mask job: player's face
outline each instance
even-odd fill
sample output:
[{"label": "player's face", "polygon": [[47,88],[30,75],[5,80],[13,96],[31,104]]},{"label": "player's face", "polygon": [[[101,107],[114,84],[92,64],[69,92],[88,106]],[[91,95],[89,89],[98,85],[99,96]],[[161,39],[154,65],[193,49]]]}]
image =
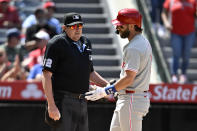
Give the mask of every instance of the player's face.
[{"label": "player's face", "polygon": [[79,40],[82,35],[82,32],[83,24],[75,24],[77,25],[67,26],[65,27],[65,31],[66,33],[72,40],[77,41]]},{"label": "player's face", "polygon": [[119,32],[121,38],[128,38],[129,34],[130,36],[130,31],[128,27],[128,25],[119,25],[121,26],[117,26],[116,28]]}]

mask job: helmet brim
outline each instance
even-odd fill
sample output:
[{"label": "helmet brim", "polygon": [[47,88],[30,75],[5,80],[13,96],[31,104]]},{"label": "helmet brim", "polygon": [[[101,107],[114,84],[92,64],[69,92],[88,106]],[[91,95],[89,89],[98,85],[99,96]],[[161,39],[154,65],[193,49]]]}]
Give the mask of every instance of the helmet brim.
[{"label": "helmet brim", "polygon": [[112,24],[115,25],[120,26],[125,24],[121,22],[116,19],[114,19],[113,21],[112,19]]}]

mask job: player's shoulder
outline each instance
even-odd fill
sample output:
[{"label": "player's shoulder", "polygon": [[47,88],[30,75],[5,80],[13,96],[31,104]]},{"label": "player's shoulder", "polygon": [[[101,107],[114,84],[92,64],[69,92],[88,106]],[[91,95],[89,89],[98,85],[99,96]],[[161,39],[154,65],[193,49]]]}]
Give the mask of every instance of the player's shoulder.
[{"label": "player's shoulder", "polygon": [[138,34],[140,35],[135,36],[132,42],[132,45],[137,46],[144,46],[149,43],[149,42],[146,37],[145,38],[142,34]]},{"label": "player's shoulder", "polygon": [[133,40],[131,40],[127,48],[127,49],[132,50],[138,50],[140,52],[144,52],[147,48],[148,45],[150,45],[148,40],[142,35],[141,34],[136,36],[135,36]]}]

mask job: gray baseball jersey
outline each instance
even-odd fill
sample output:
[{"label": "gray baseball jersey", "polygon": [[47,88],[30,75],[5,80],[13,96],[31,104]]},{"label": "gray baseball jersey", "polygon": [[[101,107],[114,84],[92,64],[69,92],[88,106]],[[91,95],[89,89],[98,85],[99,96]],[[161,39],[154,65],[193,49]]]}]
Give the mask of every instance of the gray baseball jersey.
[{"label": "gray baseball jersey", "polygon": [[[119,91],[118,99],[116,104],[116,108],[113,115],[111,124],[110,129],[110,131],[142,131],[142,121],[143,117],[147,114],[150,106],[150,101],[147,95],[148,95],[146,91],[149,89],[149,84],[151,69],[152,54],[152,50],[150,44],[146,38],[145,38],[140,34],[134,37],[123,49],[123,62],[120,77],[121,78],[125,75],[125,71],[128,70],[136,72],[136,76],[132,85],[123,90]],[[126,93],[125,90],[132,90],[136,92],[134,93]]]},{"label": "gray baseball jersey", "polygon": [[149,85],[151,69],[152,53],[152,49],[149,42],[145,37],[140,34],[138,35],[136,35],[128,44],[124,46],[123,51],[123,59],[120,77],[121,78],[125,75],[125,71],[128,70],[133,71],[137,73],[133,83],[128,88],[127,86],[126,90],[145,91],[149,90]]}]

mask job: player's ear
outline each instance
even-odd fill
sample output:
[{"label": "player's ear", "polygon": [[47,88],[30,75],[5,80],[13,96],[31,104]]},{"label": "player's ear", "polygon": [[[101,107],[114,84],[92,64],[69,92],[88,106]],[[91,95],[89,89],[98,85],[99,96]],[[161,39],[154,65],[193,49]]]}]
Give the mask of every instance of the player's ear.
[{"label": "player's ear", "polygon": [[133,28],[133,24],[128,24],[128,28],[131,29]]},{"label": "player's ear", "polygon": [[128,26],[129,30],[135,30],[134,25],[135,24],[129,24]]}]

